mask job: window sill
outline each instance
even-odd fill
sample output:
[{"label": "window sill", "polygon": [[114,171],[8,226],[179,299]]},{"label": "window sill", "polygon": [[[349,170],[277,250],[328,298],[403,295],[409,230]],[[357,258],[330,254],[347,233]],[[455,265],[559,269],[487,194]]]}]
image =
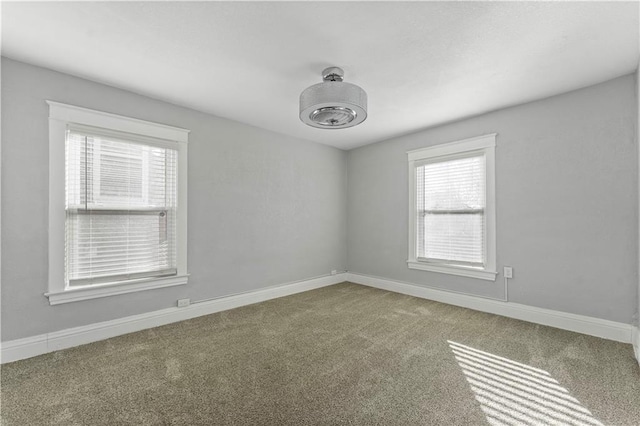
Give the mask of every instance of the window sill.
[{"label": "window sill", "polygon": [[175,276],[156,278],[148,278],[133,280],[125,282],[106,283],[98,285],[81,287],[58,292],[54,292],[44,293],[49,300],[50,305],[54,305],[67,303],[128,293],[187,284],[188,280],[188,275]]},{"label": "window sill", "polygon": [[414,260],[407,260],[408,268],[413,269],[447,274],[480,279],[491,281],[495,281],[497,272],[469,268],[467,267],[447,265],[436,265]]}]

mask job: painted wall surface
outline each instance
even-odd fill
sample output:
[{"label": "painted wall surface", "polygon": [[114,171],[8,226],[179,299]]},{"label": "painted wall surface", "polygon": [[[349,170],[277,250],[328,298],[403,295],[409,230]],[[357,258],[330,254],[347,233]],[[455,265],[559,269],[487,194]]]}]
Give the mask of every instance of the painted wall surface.
[{"label": "painted wall surface", "polygon": [[[6,341],[175,306],[177,298],[190,298],[194,301],[238,293],[328,274],[333,269],[346,270],[346,153],[341,150],[248,126],[78,78],[3,58],[2,63],[2,293],[2,340]],[[48,166],[48,110],[45,99],[190,129],[188,211],[188,268],[191,275],[188,285],[52,306],[43,295],[47,290]]]},{"label": "painted wall surface", "polygon": [[[640,63],[636,73],[635,79],[636,85],[636,112],[637,116],[636,125],[636,144],[638,147],[639,175],[638,173],[639,185],[640,186]],[[639,224],[639,232],[638,237],[639,249],[638,266],[639,272],[637,301],[638,299],[636,318],[636,326],[640,328],[640,222]],[[640,340],[638,342],[638,360],[640,363]],[[638,193],[639,197],[639,204],[640,202],[640,187]],[[640,338],[640,331],[637,331],[638,335],[638,338]],[[639,215],[639,221],[640,219],[640,213]],[[639,206],[639,212],[640,210],[640,205]]]},{"label": "painted wall surface", "polygon": [[517,106],[349,151],[348,156],[348,270],[352,272],[486,297],[501,298],[504,286],[502,275],[494,282],[408,269],[406,264],[408,248],[408,172],[406,151],[495,132],[497,136],[496,160],[497,192],[497,248],[498,268],[513,266],[514,278],[510,280],[509,299],[513,302],[626,323],[630,323],[637,308],[638,276],[638,157],[635,135],[636,114],[634,76],[628,75],[594,86],[539,101]]},{"label": "painted wall surface", "polygon": [[[638,267],[639,271],[638,288],[637,301],[638,301],[635,319],[635,325],[634,336],[632,340],[634,343],[636,358],[640,365],[640,222],[639,225],[639,231],[638,238],[639,248]],[[638,177],[640,186],[640,62],[638,68],[636,71],[635,79],[636,87],[636,112],[637,116],[636,125],[636,144],[638,147],[639,172]],[[640,202],[640,187],[638,193]],[[640,219],[640,213],[639,215],[639,221]],[[639,210],[640,212],[640,205]]]}]

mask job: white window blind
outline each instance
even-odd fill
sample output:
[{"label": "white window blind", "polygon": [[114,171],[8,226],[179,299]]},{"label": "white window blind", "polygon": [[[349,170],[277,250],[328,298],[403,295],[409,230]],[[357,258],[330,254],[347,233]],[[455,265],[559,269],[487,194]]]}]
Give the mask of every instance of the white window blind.
[{"label": "white window blind", "polygon": [[417,257],[423,261],[481,267],[485,266],[485,247],[486,243],[485,220],[486,194],[485,196],[486,169],[484,152],[475,155],[455,156],[438,160],[434,159],[416,167],[417,246]]},{"label": "white window blind", "polygon": [[97,132],[69,128],[66,135],[65,166],[66,211],[65,234],[65,273],[67,286],[72,287],[149,277],[173,275],[177,274],[176,255],[177,173],[178,151],[162,145],[162,141],[145,143],[132,137],[103,135]]}]

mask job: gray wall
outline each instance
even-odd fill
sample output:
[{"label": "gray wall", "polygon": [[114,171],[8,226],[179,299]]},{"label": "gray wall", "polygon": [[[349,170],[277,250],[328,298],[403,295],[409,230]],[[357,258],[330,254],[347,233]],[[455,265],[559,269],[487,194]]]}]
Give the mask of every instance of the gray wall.
[{"label": "gray wall", "polygon": [[[346,266],[346,152],[337,149],[263,130],[155,100],[103,85],[2,58],[2,213],[2,305],[2,341],[10,340],[174,306],[178,298],[206,299],[329,274],[332,269],[343,270]],[[60,305],[50,306],[43,293],[47,291],[48,127],[48,109],[44,99],[52,100],[190,129],[189,158],[188,267],[191,277],[188,285]]]},{"label": "gray wall", "polygon": [[[629,323],[638,306],[638,155],[636,142],[637,96],[632,75],[560,96],[507,109],[346,152],[270,132],[59,73],[2,58],[2,162],[1,167],[2,341],[10,340],[174,306],[177,298],[203,299],[227,295],[327,274],[332,269],[342,269],[426,286],[490,297],[502,296],[501,275],[495,283],[407,269],[407,150],[493,132],[498,132],[497,167],[498,266],[514,266],[509,298],[514,302]],[[188,285],[49,307],[43,294],[47,289],[48,118],[47,99],[192,129],[189,148],[189,270],[192,276]]]},{"label": "gray wall", "polygon": [[503,294],[502,274],[493,282],[407,269],[407,160],[405,151],[494,132],[498,133],[496,154],[497,194],[497,253],[499,270],[505,265],[514,267],[514,277],[510,282],[510,301],[528,305],[622,322],[629,324],[637,308],[638,276],[638,155],[635,141],[636,99],[633,74],[591,87],[539,101],[517,106],[349,151],[348,156],[348,251],[347,264],[349,271],[436,288],[498,298]]},{"label": "gray wall", "polygon": [[[637,116],[636,125],[636,144],[639,148],[639,157],[638,155],[639,169],[640,167],[640,62],[639,66],[636,72],[635,78],[636,88],[636,112]],[[636,322],[636,326],[640,326],[640,277],[639,275],[638,284],[638,300],[636,317],[635,318]],[[639,250],[640,252],[640,222],[639,224],[639,232],[638,236]],[[640,253],[639,251],[638,264],[639,272],[640,274]],[[637,355],[640,364],[640,352],[638,352]],[[640,188],[638,192],[639,198],[639,204],[640,202]],[[638,177],[640,186],[640,169]],[[640,350],[640,341],[636,342],[638,343]],[[640,219],[640,213],[639,215],[639,221]]]}]

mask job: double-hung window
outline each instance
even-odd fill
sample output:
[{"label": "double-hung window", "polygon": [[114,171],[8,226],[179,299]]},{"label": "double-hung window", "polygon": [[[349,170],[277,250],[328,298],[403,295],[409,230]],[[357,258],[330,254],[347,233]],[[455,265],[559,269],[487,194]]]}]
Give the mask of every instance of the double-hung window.
[{"label": "double-hung window", "polygon": [[186,283],[186,151],[187,131],[153,123],[50,102],[50,278],[48,295],[51,304],[61,303]]},{"label": "double-hung window", "polygon": [[495,134],[475,138],[408,152],[410,184],[410,196],[409,268],[493,280],[496,274],[495,223]]}]

